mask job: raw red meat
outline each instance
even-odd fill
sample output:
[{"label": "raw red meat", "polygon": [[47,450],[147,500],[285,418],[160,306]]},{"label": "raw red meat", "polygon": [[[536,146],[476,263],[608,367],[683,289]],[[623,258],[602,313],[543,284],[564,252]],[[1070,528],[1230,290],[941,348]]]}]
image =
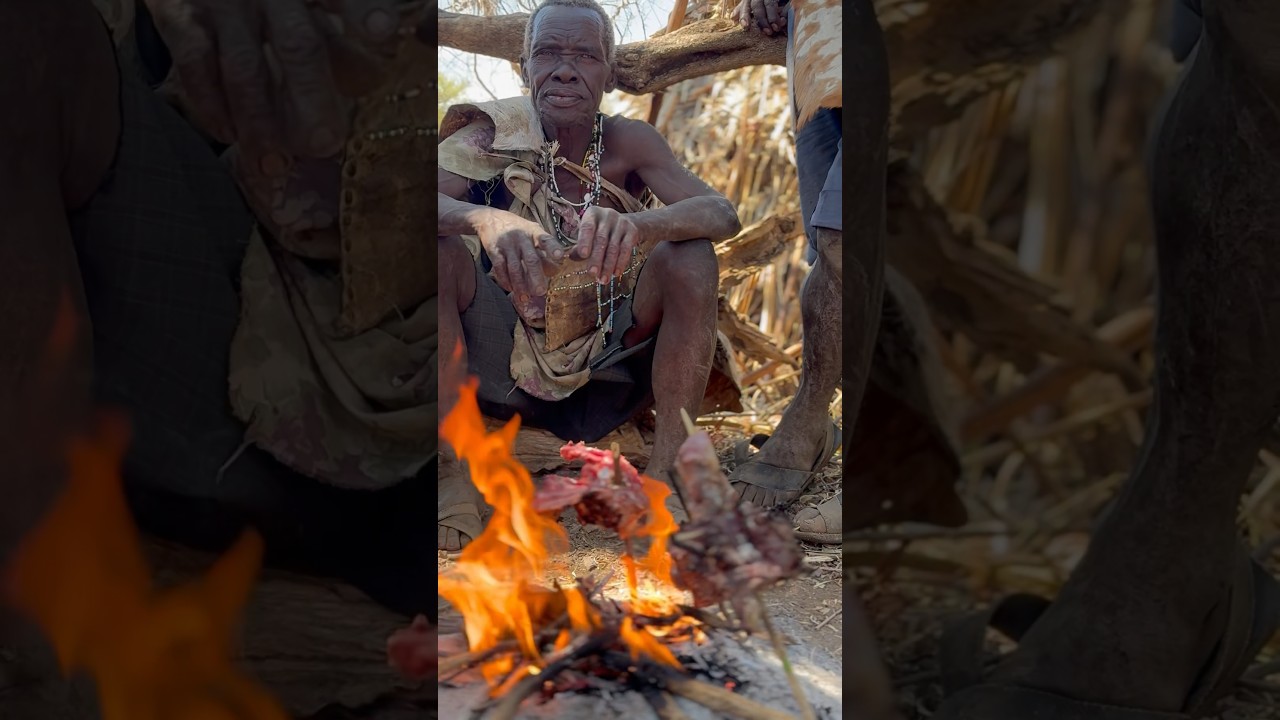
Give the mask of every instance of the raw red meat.
[{"label": "raw red meat", "polygon": [[534,507],[539,512],[558,512],[566,507],[574,506],[581,522],[610,529],[623,538],[630,537],[643,522],[649,506],[638,471],[620,454],[616,463],[612,452],[588,447],[581,442],[565,444],[560,450],[562,458],[567,461],[580,461],[584,463],[577,477],[554,475],[544,478],[535,496]]}]

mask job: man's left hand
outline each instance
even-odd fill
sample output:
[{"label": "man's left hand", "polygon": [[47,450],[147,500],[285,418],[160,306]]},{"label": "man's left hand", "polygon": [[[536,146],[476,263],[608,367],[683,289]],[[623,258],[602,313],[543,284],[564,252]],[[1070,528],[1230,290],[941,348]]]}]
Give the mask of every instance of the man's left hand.
[{"label": "man's left hand", "polygon": [[589,267],[599,283],[603,284],[610,278],[621,277],[629,265],[633,249],[639,246],[640,234],[634,221],[626,215],[610,208],[598,207],[589,207],[583,215],[579,224],[577,242],[571,257],[578,259],[592,258]]}]

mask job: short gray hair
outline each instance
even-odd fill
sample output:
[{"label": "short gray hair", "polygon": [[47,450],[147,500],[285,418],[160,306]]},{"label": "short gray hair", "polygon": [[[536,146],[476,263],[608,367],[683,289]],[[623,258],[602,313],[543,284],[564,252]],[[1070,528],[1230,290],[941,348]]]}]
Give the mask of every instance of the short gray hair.
[{"label": "short gray hair", "polygon": [[616,42],[612,20],[602,5],[595,0],[542,0],[529,17],[525,27],[523,55],[526,60],[530,58],[533,31],[535,20],[539,12],[548,7],[558,7],[583,8],[593,10],[600,18],[603,24],[603,38],[607,64],[612,66],[615,60]]}]

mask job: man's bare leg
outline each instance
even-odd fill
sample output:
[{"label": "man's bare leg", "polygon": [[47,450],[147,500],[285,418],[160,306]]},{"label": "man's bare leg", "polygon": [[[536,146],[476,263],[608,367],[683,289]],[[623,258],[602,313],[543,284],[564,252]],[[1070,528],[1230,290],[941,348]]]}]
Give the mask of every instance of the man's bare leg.
[{"label": "man's bare leg", "polygon": [[[439,417],[444,418],[456,404],[467,370],[467,357],[461,315],[473,300],[476,290],[474,261],[464,242],[458,236],[438,239],[439,286],[438,313],[439,330],[438,367]],[[479,492],[466,478],[447,444],[442,442],[440,452],[438,510],[443,511],[461,502],[470,502],[479,507],[483,501]],[[458,528],[438,524],[438,548],[448,551],[458,550],[475,537],[464,540]]]},{"label": "man's bare leg", "polygon": [[[88,0],[29,0],[0,4],[0,108],[0,186],[0,380],[0,544],[0,564],[6,563],[21,537],[33,527],[63,485],[63,440],[84,418],[89,405],[90,357],[89,325],[66,213],[87,201],[104,178],[114,154],[119,130],[118,76],[107,32]],[[0,608],[0,676],[12,680],[0,689],[5,717],[90,718],[92,691],[63,681],[49,649],[32,625]],[[50,364],[51,355],[63,362]]]},{"label": "man's bare leg", "polygon": [[[843,198],[849,244],[850,274],[842,273],[843,245],[840,232],[817,227],[818,259],[807,278],[801,297],[803,334],[801,386],[773,434],[754,459],[775,467],[810,470],[822,447],[829,418],[829,406],[843,373],[844,407],[846,434],[852,429],[869,376],[883,293],[885,185],[888,137],[888,63],[882,33],[870,2],[851,3],[848,29],[856,38],[843,46],[854,68],[852,94],[856,101],[845,112],[844,148],[849,150],[850,186],[844,189]],[[743,497],[765,507],[777,504],[776,492],[745,484],[741,486]],[[850,357],[844,358],[839,337],[848,348]]]},{"label": "man's bare leg", "polygon": [[681,408],[696,418],[705,394],[715,351],[717,311],[718,265],[711,243],[704,240],[660,243],[647,260],[638,280],[633,307],[635,325],[624,337],[624,345],[631,346],[657,334],[653,360],[653,392],[655,397],[656,437],[646,473],[657,478],[672,467],[677,450],[687,435],[680,416]]},{"label": "man's bare leg", "polygon": [[1111,513],[1101,524],[1086,555],[1056,601],[997,674],[997,679],[1088,700],[1160,710],[1176,710],[1205,661],[1205,618],[1223,596],[1236,547],[1235,520],[1240,497],[1258,449],[1280,413],[1280,287],[1274,280],[1280,261],[1280,59],[1273,40],[1280,31],[1280,5],[1239,0],[1206,0],[1203,40],[1158,135],[1151,178],[1158,256],[1158,310],[1155,391],[1144,448]]}]

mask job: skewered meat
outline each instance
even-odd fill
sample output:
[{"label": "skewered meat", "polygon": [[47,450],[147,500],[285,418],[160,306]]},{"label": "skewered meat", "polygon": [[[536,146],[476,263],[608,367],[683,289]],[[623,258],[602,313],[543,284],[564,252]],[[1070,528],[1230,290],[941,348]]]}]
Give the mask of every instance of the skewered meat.
[{"label": "skewered meat", "polygon": [[567,461],[584,461],[578,477],[552,475],[545,478],[535,496],[534,507],[538,512],[558,512],[569,505],[575,507],[582,523],[600,526],[615,531],[620,537],[627,538],[642,524],[650,507],[638,471],[620,454],[616,463],[613,452],[588,447],[581,443],[568,443],[561,448],[561,457]]},{"label": "skewered meat", "polygon": [[695,606],[701,607],[724,601],[736,601],[777,582],[798,575],[802,567],[802,554],[789,523],[748,502],[740,502],[720,468],[714,448],[705,431],[690,436],[680,448],[676,462],[686,510],[691,518],[672,539],[673,577],[680,586],[693,593]]}]

